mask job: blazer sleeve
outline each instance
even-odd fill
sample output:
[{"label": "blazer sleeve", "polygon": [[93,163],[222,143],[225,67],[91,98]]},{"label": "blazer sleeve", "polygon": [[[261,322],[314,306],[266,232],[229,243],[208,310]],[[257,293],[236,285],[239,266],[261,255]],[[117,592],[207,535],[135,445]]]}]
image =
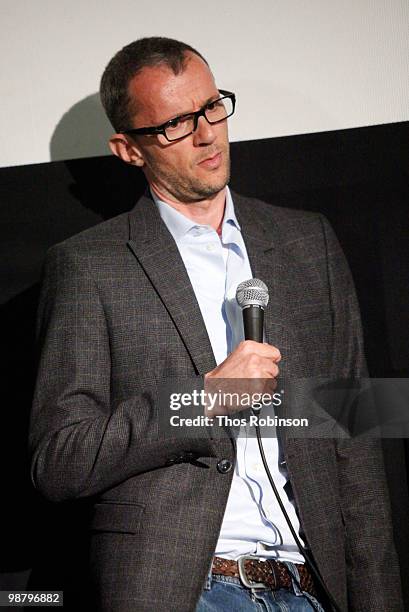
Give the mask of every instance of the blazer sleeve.
[{"label": "blazer sleeve", "polygon": [[[42,289],[39,303],[37,333],[40,350],[39,365],[29,431],[29,446],[31,457],[31,474],[34,485],[50,500],[59,501],[98,494],[140,473],[198,457],[212,456],[213,452],[209,437],[206,432],[193,438],[159,436],[158,392],[154,385],[141,393],[114,404],[111,400],[111,361],[109,333],[103,307],[95,281],[81,263],[81,259],[76,252],[61,244],[49,250],[45,261]],[[191,377],[192,388],[201,388],[204,384],[200,377]]]},{"label": "blazer sleeve", "polygon": [[[336,440],[341,508],[345,529],[349,609],[353,612],[365,612],[372,610],[387,612],[397,612],[403,610],[399,566],[393,538],[391,511],[380,438],[360,436]],[[364,378],[368,376],[363,347],[363,338],[359,308],[351,274],[343,252],[333,231],[326,219],[322,219],[327,251],[328,271],[334,329],[333,374],[335,378]]]}]

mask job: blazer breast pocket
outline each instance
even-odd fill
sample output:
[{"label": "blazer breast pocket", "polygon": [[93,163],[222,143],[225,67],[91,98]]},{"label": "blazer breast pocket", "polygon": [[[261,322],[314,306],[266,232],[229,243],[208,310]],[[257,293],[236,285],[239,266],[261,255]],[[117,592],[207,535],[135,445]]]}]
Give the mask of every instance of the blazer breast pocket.
[{"label": "blazer breast pocket", "polygon": [[124,502],[117,502],[103,501],[95,504],[94,511],[91,522],[91,532],[109,532],[134,534],[138,531],[145,508],[143,505]]}]

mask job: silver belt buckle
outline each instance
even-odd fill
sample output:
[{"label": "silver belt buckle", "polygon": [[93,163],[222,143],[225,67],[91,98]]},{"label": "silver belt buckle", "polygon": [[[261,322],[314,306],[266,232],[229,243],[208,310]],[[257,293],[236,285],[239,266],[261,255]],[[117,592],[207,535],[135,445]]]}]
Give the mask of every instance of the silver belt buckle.
[{"label": "silver belt buckle", "polygon": [[248,588],[253,590],[264,589],[270,589],[270,587],[264,583],[260,582],[250,582],[247,577],[245,568],[244,563],[247,560],[259,560],[258,556],[252,555],[242,555],[237,559],[239,575],[240,579],[244,586]]}]

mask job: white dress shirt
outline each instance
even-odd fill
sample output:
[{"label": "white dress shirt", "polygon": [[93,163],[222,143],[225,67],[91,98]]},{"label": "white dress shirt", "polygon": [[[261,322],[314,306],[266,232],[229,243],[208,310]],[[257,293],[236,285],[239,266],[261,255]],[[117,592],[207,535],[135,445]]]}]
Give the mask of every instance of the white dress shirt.
[{"label": "white dress shirt", "polygon": [[[236,289],[239,283],[253,277],[240,226],[237,220],[230,191],[226,187],[226,202],[221,237],[209,225],[199,225],[156,197],[152,190],[152,195],[160,214],[176,243],[193,287],[207,331],[217,364],[221,363],[244,337],[241,309],[236,302]],[[215,555],[235,560],[242,554],[251,554],[299,563],[303,561],[268,481],[261,459],[256,438],[242,429],[236,443],[237,458],[231,487]],[[299,533],[299,522],[291,497],[291,489],[277,437],[263,438],[263,443],[270,470],[295,530]]]}]

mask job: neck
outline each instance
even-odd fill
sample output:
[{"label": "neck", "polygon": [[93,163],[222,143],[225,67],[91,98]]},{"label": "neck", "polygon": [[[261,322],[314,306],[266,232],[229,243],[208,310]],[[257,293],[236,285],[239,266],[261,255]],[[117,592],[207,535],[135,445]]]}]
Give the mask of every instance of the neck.
[{"label": "neck", "polygon": [[201,225],[208,225],[214,228],[216,231],[220,228],[224,215],[226,195],[226,187],[211,198],[204,200],[188,202],[182,202],[173,200],[164,194],[155,186],[151,184],[150,187],[157,197],[194,222]]}]

